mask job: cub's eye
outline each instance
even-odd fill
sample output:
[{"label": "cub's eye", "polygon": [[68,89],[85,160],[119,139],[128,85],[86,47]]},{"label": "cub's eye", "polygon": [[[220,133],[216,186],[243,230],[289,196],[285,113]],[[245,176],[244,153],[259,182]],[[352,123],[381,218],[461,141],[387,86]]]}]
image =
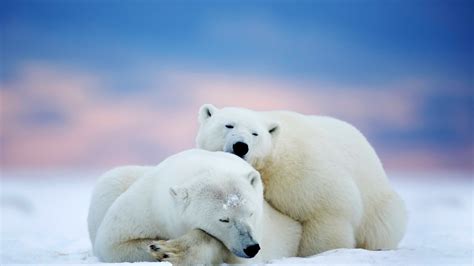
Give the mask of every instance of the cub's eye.
[{"label": "cub's eye", "polygon": [[234,126],[229,124],[227,125],[225,125],[225,127],[230,129],[234,128]]},{"label": "cub's eye", "polygon": [[223,219],[219,219],[219,221],[225,223],[229,223],[229,218],[225,218]]},{"label": "cub's eye", "polygon": [[258,136],[258,133],[252,133],[253,136]]}]

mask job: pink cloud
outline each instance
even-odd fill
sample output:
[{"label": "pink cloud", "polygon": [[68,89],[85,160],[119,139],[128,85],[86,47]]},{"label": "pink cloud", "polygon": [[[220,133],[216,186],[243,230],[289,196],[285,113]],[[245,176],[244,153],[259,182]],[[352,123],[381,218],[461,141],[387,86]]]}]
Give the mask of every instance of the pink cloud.
[{"label": "pink cloud", "polygon": [[[194,143],[192,136],[196,130],[195,110],[169,110],[157,104],[150,103],[146,98],[111,98],[103,94],[101,79],[90,74],[63,70],[49,66],[32,64],[25,67],[22,73],[21,78],[1,88],[0,93],[2,103],[0,111],[2,126],[0,137],[4,140],[1,149],[2,156],[1,161],[3,167],[93,167],[129,163],[139,163],[145,158],[149,159],[142,163],[154,163],[173,152],[192,147]],[[35,113],[42,104],[51,107],[67,117],[64,124],[40,124],[24,119],[26,115]],[[136,142],[150,149],[143,154],[143,148],[137,149]],[[109,150],[100,150],[101,146]]]},{"label": "pink cloud", "polygon": [[277,109],[292,110],[308,114],[321,114],[341,117],[352,122],[358,122],[357,126],[370,129],[370,120],[383,120],[397,127],[406,127],[416,124],[415,109],[418,103],[414,87],[424,87],[418,82],[414,82],[400,84],[400,89],[383,90],[374,88],[352,88],[336,87],[319,84],[310,84],[293,81],[280,80],[272,78],[240,77],[202,73],[168,72],[166,79],[170,79],[181,88],[186,88],[189,97],[194,100],[194,108],[197,109],[201,103],[212,103],[218,106],[238,106],[261,110],[270,110]]},{"label": "pink cloud", "polygon": [[[238,106],[260,110],[287,109],[309,114],[325,114],[343,118],[350,121],[369,135],[373,129],[373,121],[383,121],[400,128],[416,126],[417,91],[412,88],[424,87],[417,80],[391,86],[403,87],[397,90],[380,90],[369,88],[358,90],[266,77],[238,76],[207,72],[165,71],[149,77],[167,85],[167,89],[158,91],[148,88],[147,93],[124,97],[107,95],[104,89],[107,85],[101,78],[93,74],[41,64],[25,65],[19,79],[5,85],[0,89],[1,105],[0,110],[1,124],[0,137],[2,141],[1,168],[88,167],[109,167],[122,164],[153,164],[170,155],[181,150],[194,147],[194,139],[197,129],[197,111],[201,104],[212,103],[219,107]],[[38,124],[24,119],[25,115],[35,113],[41,105],[49,106],[66,117],[64,122],[56,124]],[[431,167],[444,158],[430,157],[425,152],[409,157]],[[402,153],[398,160],[390,153],[388,157],[391,165],[408,165]]]}]

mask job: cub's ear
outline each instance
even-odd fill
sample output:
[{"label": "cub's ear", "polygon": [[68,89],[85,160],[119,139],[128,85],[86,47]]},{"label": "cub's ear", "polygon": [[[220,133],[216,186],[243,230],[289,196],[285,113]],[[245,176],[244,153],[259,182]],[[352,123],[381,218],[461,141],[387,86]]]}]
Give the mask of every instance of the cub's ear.
[{"label": "cub's ear", "polygon": [[214,105],[210,104],[205,104],[200,107],[198,118],[200,123],[202,123],[206,121],[208,119],[215,114],[218,110]]},{"label": "cub's ear", "polygon": [[183,187],[171,187],[169,190],[170,194],[173,198],[175,200],[181,202],[187,203],[189,200],[189,194],[187,189]]},{"label": "cub's ear", "polygon": [[248,174],[248,179],[250,183],[253,187],[256,187],[260,182],[261,184],[261,177],[258,171],[253,171]]},{"label": "cub's ear", "polygon": [[272,136],[276,136],[279,132],[280,128],[280,126],[278,122],[271,122],[268,127],[268,131]]}]

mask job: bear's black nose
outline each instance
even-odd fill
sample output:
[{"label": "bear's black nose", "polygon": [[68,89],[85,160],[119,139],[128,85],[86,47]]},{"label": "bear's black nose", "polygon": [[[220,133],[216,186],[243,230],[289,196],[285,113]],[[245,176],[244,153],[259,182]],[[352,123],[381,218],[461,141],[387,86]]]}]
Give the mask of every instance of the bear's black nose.
[{"label": "bear's black nose", "polygon": [[260,248],[259,244],[254,244],[249,246],[244,249],[244,253],[249,257],[251,258],[255,257],[255,255],[259,252]]},{"label": "bear's black nose", "polygon": [[233,146],[233,153],[238,156],[242,158],[248,153],[248,145],[246,143],[240,142],[236,142]]}]

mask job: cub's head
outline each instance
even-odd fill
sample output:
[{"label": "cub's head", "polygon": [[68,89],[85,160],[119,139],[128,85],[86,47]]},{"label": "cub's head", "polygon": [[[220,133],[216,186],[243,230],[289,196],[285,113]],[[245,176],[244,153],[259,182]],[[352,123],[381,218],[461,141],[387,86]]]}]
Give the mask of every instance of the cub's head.
[{"label": "cub's head", "polygon": [[261,232],[261,219],[263,199],[263,188],[259,173],[253,169],[245,174],[227,173],[215,173],[210,177],[200,179],[179,187],[170,188],[170,193],[175,203],[175,207],[181,217],[189,223],[188,226],[200,229],[219,240],[233,253],[238,257],[247,258],[251,258],[255,256],[260,249],[259,245]]},{"label": "cub's head", "polygon": [[222,151],[232,153],[242,158],[255,167],[265,158],[270,155],[277,136],[279,131],[279,126],[277,122],[270,121],[257,112],[241,108],[229,108],[217,109],[214,105],[206,104],[199,109],[199,117],[200,128],[196,139],[197,147],[203,149],[211,151]]}]

